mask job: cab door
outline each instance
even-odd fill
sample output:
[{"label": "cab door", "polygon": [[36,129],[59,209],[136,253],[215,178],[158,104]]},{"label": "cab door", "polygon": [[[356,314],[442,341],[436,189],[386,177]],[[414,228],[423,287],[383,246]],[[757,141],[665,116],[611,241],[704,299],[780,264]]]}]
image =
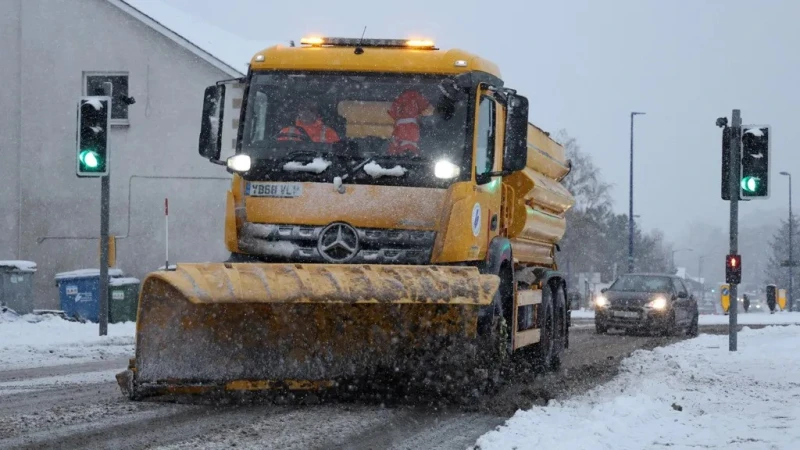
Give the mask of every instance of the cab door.
[{"label": "cab door", "polygon": [[502,186],[501,177],[497,176],[488,178],[484,174],[501,171],[503,148],[503,132],[502,127],[503,121],[502,109],[489,90],[484,87],[479,90],[476,105],[476,115],[474,129],[473,179],[475,183],[475,203],[472,210],[472,231],[479,244],[479,248],[470,250],[470,254],[481,259],[485,258],[489,243],[499,232]]}]

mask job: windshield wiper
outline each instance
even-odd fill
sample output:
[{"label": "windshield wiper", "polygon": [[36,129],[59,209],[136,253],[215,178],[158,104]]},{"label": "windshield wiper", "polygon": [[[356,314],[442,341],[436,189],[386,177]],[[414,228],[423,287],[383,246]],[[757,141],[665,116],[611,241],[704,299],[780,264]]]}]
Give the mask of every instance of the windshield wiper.
[{"label": "windshield wiper", "polygon": [[340,193],[344,193],[344,189],[342,186],[343,181],[353,176],[357,172],[362,169],[365,165],[374,160],[374,156],[371,156],[363,161],[353,168],[341,176],[335,176],[333,182],[335,187]]}]

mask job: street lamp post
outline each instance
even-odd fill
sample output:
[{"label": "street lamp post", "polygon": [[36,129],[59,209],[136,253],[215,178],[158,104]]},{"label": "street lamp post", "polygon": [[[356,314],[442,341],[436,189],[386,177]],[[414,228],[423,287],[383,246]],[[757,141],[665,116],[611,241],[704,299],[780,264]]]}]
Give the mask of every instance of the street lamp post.
[{"label": "street lamp post", "polygon": [[789,266],[789,286],[788,293],[789,297],[788,302],[788,307],[789,311],[793,311],[793,275],[794,271],[793,250],[793,227],[792,204],[792,192],[791,173],[782,170],[781,175],[788,176],[789,180],[789,256],[788,260]]},{"label": "street lamp post", "polygon": [[705,283],[702,274],[703,264],[703,260],[707,255],[702,255],[698,257],[698,280],[700,281],[701,285],[701,296],[704,301],[705,298]]},{"label": "street lamp post", "polygon": [[693,251],[693,249],[689,248],[684,248],[680,249],[674,250],[671,252],[671,264],[674,270],[676,268],[675,265],[674,256],[676,252],[683,251]]},{"label": "street lamp post", "polygon": [[630,112],[630,166],[629,197],[629,238],[628,261],[628,272],[631,273],[634,271],[634,258],[633,254],[634,232],[633,200],[633,171],[634,165],[633,161],[634,147],[634,115],[644,115],[644,112]]}]

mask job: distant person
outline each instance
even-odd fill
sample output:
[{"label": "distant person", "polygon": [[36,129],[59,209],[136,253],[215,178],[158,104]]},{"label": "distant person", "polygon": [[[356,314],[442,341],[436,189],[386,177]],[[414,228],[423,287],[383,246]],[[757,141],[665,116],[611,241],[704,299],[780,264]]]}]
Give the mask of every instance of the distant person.
[{"label": "distant person", "polygon": [[749,311],[750,303],[749,296],[748,298],[747,294],[744,294],[743,297],[743,304],[745,313],[747,313]]},{"label": "distant person", "polygon": [[767,303],[770,310],[771,314],[774,314],[776,305],[776,301],[775,296],[771,295],[770,296],[768,292],[767,297]]}]

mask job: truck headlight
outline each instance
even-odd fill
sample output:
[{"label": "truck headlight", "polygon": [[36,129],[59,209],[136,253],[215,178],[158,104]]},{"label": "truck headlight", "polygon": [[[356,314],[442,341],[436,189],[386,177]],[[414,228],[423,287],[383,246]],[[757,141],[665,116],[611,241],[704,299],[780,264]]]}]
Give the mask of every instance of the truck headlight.
[{"label": "truck headlight", "polygon": [[250,156],[243,154],[239,154],[229,157],[227,160],[227,167],[231,170],[238,172],[246,172],[250,170],[251,166],[251,160]]},{"label": "truck headlight", "polygon": [[449,179],[454,178],[458,176],[460,172],[460,168],[454,164],[446,160],[441,160],[436,162],[434,170],[435,176],[442,179]]},{"label": "truck headlight", "polygon": [[660,296],[651,301],[646,305],[649,307],[658,310],[662,310],[666,309],[667,305],[667,298],[663,297]]},{"label": "truck headlight", "polygon": [[599,308],[603,308],[608,306],[609,305],[609,301],[608,300],[605,296],[600,295],[595,298],[595,306]]}]

